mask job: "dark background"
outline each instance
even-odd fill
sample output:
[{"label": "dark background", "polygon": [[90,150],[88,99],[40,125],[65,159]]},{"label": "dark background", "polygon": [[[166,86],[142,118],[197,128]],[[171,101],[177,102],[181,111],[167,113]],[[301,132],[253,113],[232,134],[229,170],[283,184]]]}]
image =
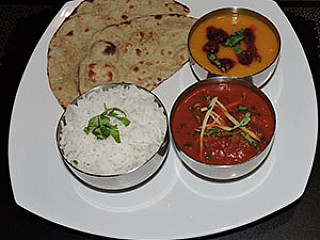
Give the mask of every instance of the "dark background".
[{"label": "dark background", "polygon": [[[75,231],[45,220],[21,208],[15,203],[11,187],[8,166],[8,137],[10,118],[15,96],[21,77],[36,44],[52,19],[63,5],[65,1],[40,0],[21,1],[0,1],[0,82],[4,88],[1,92],[1,105],[4,109],[3,119],[4,124],[1,128],[1,145],[0,188],[2,192],[0,196],[0,210],[2,221],[0,231],[0,239],[40,239],[75,240],[104,239],[104,238]],[[318,144],[313,168],[304,194],[299,200],[281,210],[253,223],[230,231],[198,239],[240,240],[245,239],[320,239],[320,161],[319,144]],[[279,1],[278,3],[288,18],[296,32],[303,46],[312,71],[317,93],[319,95],[320,67],[320,1]]]}]

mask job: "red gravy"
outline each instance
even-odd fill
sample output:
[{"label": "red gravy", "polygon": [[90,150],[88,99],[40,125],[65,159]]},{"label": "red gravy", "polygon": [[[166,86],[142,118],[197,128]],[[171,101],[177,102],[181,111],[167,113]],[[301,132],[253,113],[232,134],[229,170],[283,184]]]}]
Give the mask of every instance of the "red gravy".
[{"label": "red gravy", "polygon": [[[234,81],[230,82],[210,82],[201,84],[195,88],[190,88],[179,98],[172,111],[171,122],[172,134],[178,147],[182,150],[189,156],[196,160],[209,164],[220,165],[228,165],[242,163],[248,160],[263,151],[271,140],[275,129],[275,115],[269,100],[254,87]],[[216,98],[224,106],[228,113],[234,117],[238,123],[242,122],[244,126],[241,128],[232,122],[226,115],[226,112],[216,102],[212,110],[213,117],[208,117],[207,125],[202,125],[208,110],[211,99]],[[201,145],[201,129],[205,126],[205,130],[203,136]],[[246,130],[251,133],[247,135]],[[250,134],[256,138],[252,138]]]}]

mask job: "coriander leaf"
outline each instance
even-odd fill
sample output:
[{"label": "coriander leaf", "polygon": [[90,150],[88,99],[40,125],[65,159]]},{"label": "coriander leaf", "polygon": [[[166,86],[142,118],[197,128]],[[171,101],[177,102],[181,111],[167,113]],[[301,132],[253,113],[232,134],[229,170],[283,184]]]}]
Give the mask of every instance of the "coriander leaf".
[{"label": "coriander leaf", "polygon": [[124,117],[114,116],[116,119],[120,121],[123,125],[128,126],[131,122],[128,118]]},{"label": "coriander leaf", "polygon": [[96,137],[98,140],[102,140],[107,138],[110,134],[110,131],[108,127],[101,126],[101,127],[94,129],[92,132]]},{"label": "coriander leaf", "polygon": [[190,108],[191,113],[195,118],[197,122],[200,126],[201,123],[201,120],[199,115],[196,114],[195,109],[199,107],[200,105],[201,104],[197,103],[195,104],[191,107]]},{"label": "coriander leaf", "polygon": [[75,164],[73,165],[78,165],[78,160],[74,159],[70,161],[72,162],[71,163]]},{"label": "coriander leaf", "polygon": [[248,141],[249,141],[250,144],[256,147],[257,151],[258,150],[260,149],[259,144],[259,142],[251,137],[247,134],[242,131],[241,130],[241,135]]},{"label": "coriander leaf", "polygon": [[245,115],[245,117],[240,121],[239,126],[239,127],[243,127],[247,125],[251,120],[251,113],[247,112]]},{"label": "coriander leaf", "polygon": [[100,126],[101,125],[109,125],[110,123],[110,118],[107,116],[101,114],[101,115],[98,116]]},{"label": "coriander leaf", "polygon": [[120,134],[118,128],[116,124],[114,124],[114,120],[117,120],[125,126],[127,127],[131,122],[130,121],[126,116],[126,113],[122,110],[116,107],[112,108],[107,108],[105,104],[104,105],[104,111],[100,114],[93,117],[89,119],[88,124],[83,130],[86,134],[92,133],[98,140],[101,140],[106,139],[111,135],[116,142],[120,144]]},{"label": "coriander leaf", "polygon": [[111,135],[116,142],[118,143],[122,142],[120,140],[120,136],[119,132],[117,128],[111,128],[110,131]]},{"label": "coriander leaf", "polygon": [[240,44],[238,44],[232,47],[232,48],[235,53],[240,54],[242,51]]},{"label": "coriander leaf", "polygon": [[247,125],[251,120],[251,113],[249,112],[247,112],[244,117],[239,123],[239,124],[233,126],[231,130],[241,127],[243,127]]},{"label": "coriander leaf", "polygon": [[230,137],[234,135],[238,134],[242,131],[240,130],[236,130],[238,131],[229,132],[223,135],[217,136],[221,138],[227,137]]},{"label": "coriander leaf", "polygon": [[94,128],[88,126],[83,129],[86,134],[89,134],[91,131],[92,133],[92,131]]},{"label": "coriander leaf", "polygon": [[[106,110],[107,114],[112,117],[113,117],[118,120],[123,124],[126,126],[127,126],[132,122],[126,117],[126,113],[120,109],[115,107],[114,108],[110,108]],[[123,115],[124,116],[119,116],[118,112],[119,113]]]},{"label": "coriander leaf", "polygon": [[223,65],[216,56],[216,55],[211,53],[207,53],[207,57],[210,62],[215,65],[223,72],[227,71],[226,70],[225,65],[224,67],[224,63]]},{"label": "coriander leaf", "polygon": [[239,54],[241,51],[241,47],[240,45],[243,40],[245,37],[244,35],[245,29],[241,29],[237,31],[234,31],[227,39],[224,44],[225,47],[229,47],[233,49],[235,52]]},{"label": "coriander leaf", "polygon": [[101,126],[100,129],[102,138],[104,139],[108,138],[111,132],[109,126]]},{"label": "coriander leaf", "polygon": [[240,105],[238,106],[237,107],[237,112],[240,112],[238,113],[242,112],[246,112],[248,109],[248,107]]},{"label": "coriander leaf", "polygon": [[216,134],[222,131],[221,129],[217,128],[210,128],[210,129],[204,132],[204,135],[208,136],[214,134]]},{"label": "coriander leaf", "polygon": [[94,116],[96,117],[92,117],[89,121],[88,126],[91,127],[98,127],[100,123],[99,122],[99,116]]},{"label": "coriander leaf", "polygon": [[121,113],[126,116],[126,113],[122,110],[116,107],[114,107],[113,109],[112,107],[113,111],[117,111]]}]

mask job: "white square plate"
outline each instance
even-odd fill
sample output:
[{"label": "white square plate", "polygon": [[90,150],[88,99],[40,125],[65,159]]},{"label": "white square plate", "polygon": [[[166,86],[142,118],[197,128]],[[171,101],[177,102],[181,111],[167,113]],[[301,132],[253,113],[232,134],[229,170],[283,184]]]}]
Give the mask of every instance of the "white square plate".
[{"label": "white square plate", "polygon": [[[55,141],[55,132],[58,120],[63,111],[50,90],[46,72],[47,47],[52,36],[67,15],[75,8],[79,1],[67,2],[53,20],[35,48],[23,76],[17,93],[12,115],[9,140],[9,159],[10,173],[15,199],[18,205],[52,222],[85,232],[109,237],[141,239],[165,239],[197,237],[225,231],[252,222],[276,211],[292,203],[303,194],[312,168],[315,152],[318,128],[318,118],[316,97],[313,79],[302,47],[292,27],[282,11],[274,1],[263,0],[259,1],[245,0],[183,0],[182,2],[191,8],[191,16],[199,17],[214,9],[231,6],[245,7],[257,11],[271,19],[280,32],[282,40],[282,50],[279,65],[272,79],[262,90],[273,100],[277,115],[277,131],[273,149],[267,160],[257,171],[245,178],[237,181],[224,183],[206,181],[196,177],[183,166],[171,146],[169,155],[161,171],[145,185],[132,191],[120,193],[102,193],[87,188],[70,175],[59,156]],[[172,77],[163,83],[154,91],[164,103],[169,114],[175,99],[180,92],[195,81],[188,64]]]}]

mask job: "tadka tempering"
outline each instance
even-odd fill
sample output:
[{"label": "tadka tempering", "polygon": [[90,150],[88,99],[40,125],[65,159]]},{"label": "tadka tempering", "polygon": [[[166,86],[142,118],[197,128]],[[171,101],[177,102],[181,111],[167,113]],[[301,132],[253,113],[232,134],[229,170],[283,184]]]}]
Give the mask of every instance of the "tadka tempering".
[{"label": "tadka tempering", "polygon": [[189,44],[191,54],[196,62],[209,71],[218,75],[231,76],[248,76],[253,75],[261,71],[270,65],[275,59],[279,50],[280,44],[275,33],[269,26],[259,19],[245,14],[237,14],[235,18],[233,13],[220,13],[200,23],[193,31],[190,37]]}]

